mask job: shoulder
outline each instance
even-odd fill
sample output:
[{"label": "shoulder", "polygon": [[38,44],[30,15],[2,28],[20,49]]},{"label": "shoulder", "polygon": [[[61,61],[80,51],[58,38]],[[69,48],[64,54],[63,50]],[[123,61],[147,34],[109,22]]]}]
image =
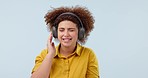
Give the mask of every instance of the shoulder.
[{"label": "shoulder", "polygon": [[83,51],[87,53],[93,53],[94,55],[94,51],[90,48],[82,45],[81,44],[82,50]]},{"label": "shoulder", "polygon": [[81,44],[82,56],[83,54],[88,56],[91,57],[96,57],[95,52],[94,53],[93,49],[90,48],[82,45]]},{"label": "shoulder", "polygon": [[48,54],[48,53],[47,49],[43,49],[40,54],[40,55],[44,56]]},{"label": "shoulder", "polygon": [[98,62],[97,56],[96,55],[94,51],[92,51],[94,50],[90,48],[85,46],[80,46],[82,47],[81,56],[82,57],[84,57],[86,61],[87,59],[90,64],[93,63],[97,64]]},{"label": "shoulder", "polygon": [[35,58],[37,59],[44,59],[45,57],[48,53],[47,49],[43,49],[44,50],[41,50],[40,54]]}]

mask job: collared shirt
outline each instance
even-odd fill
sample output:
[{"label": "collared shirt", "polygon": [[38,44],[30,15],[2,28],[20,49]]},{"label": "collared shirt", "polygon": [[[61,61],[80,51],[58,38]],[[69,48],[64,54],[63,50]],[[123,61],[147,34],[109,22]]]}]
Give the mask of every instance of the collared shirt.
[{"label": "collared shirt", "polygon": [[[79,44],[77,44],[76,50],[71,54],[67,57],[62,56],[59,52],[60,43],[56,48],[56,54],[53,60],[52,66],[50,72],[50,77],[48,78],[100,78],[99,73],[98,61],[95,54],[94,53],[92,49],[82,46]],[[40,53],[42,54],[40,54],[36,57],[34,69],[33,67],[32,72],[36,71],[39,67],[44,59],[48,52],[47,53],[47,49],[45,49]]]}]

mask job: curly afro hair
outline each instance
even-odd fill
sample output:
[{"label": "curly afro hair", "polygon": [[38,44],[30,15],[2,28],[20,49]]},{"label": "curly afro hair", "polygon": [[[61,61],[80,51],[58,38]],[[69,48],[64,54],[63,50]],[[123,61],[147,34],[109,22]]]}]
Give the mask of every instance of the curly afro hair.
[{"label": "curly afro hair", "polygon": [[64,7],[54,8],[48,12],[47,13],[44,18],[45,18],[45,21],[47,25],[47,27],[51,32],[54,25],[55,27],[55,23],[57,26],[61,21],[68,20],[73,22],[78,25],[79,24],[78,20],[71,16],[64,16],[59,18],[61,19],[57,19],[57,17],[63,13],[69,12],[74,14],[78,16],[80,19],[83,25],[84,30],[85,28],[84,38],[80,39],[78,39],[81,43],[85,43],[85,40],[86,42],[88,36],[89,36],[91,31],[93,30],[94,26],[94,21],[95,21],[90,11],[85,7],[80,6],[77,6],[73,7]]}]

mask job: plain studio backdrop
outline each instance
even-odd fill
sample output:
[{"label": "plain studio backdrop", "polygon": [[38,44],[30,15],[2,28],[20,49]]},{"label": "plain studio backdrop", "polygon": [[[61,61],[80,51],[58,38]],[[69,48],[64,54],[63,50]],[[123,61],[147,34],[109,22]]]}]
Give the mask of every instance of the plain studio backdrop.
[{"label": "plain studio backdrop", "polygon": [[0,78],[29,78],[31,74],[31,71],[34,65],[34,61],[36,56],[40,53],[42,49],[46,48],[47,40],[49,33],[47,30],[46,25],[44,21],[44,16],[51,7],[69,6],[73,6],[77,5],[86,6],[92,13],[94,17],[95,21],[95,28],[91,33],[85,46],[92,48],[95,52],[99,61],[99,65],[101,78],[148,78],[148,33],[148,0],[0,0]]}]

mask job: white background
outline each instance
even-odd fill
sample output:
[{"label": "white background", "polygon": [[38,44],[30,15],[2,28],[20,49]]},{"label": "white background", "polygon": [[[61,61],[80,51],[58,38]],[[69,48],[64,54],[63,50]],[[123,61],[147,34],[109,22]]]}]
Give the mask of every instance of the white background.
[{"label": "white background", "polygon": [[50,7],[71,6],[79,5],[88,7],[88,8],[92,13],[95,18],[95,28],[90,35],[87,42],[85,46],[92,48],[95,52],[99,61],[101,78],[148,78],[148,33],[148,0],[0,0],[0,78],[29,78],[31,74],[30,74],[34,64],[35,57],[40,53],[42,49],[46,48],[46,44],[49,33],[47,30],[46,25],[44,21],[44,16],[47,12],[47,11],[51,9]]}]

